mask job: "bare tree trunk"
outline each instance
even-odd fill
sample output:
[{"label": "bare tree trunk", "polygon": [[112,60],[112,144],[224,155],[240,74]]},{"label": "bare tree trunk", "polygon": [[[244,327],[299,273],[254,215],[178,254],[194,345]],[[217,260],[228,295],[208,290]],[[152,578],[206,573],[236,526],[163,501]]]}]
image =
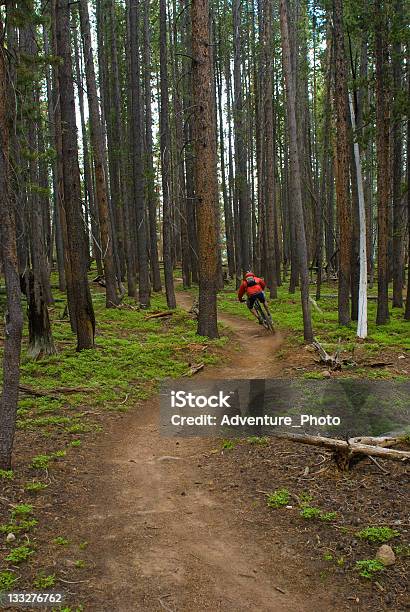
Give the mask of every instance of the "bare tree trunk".
[{"label": "bare tree trunk", "polygon": [[209,25],[209,9],[207,0],[193,0],[191,9],[193,66],[192,78],[194,113],[194,147],[196,208],[198,228],[199,262],[199,305],[198,334],[212,338],[218,337],[216,296],[218,272],[218,244],[216,214],[216,205],[218,197],[216,154],[216,133],[214,103],[212,85],[212,67]]},{"label": "bare tree trunk", "polygon": [[113,249],[113,229],[110,222],[107,179],[104,166],[104,137],[99,108],[92,46],[91,41],[91,33],[88,10],[88,0],[80,0],[79,7],[87,88],[88,103],[90,114],[90,131],[95,171],[96,193],[100,226],[102,255],[103,259],[106,290],[106,307],[112,307],[119,303],[116,288],[116,280]]},{"label": "bare tree trunk", "polygon": [[313,342],[313,336],[309,298],[309,282],[307,252],[302,197],[301,174],[300,172],[295,104],[296,100],[294,84],[295,80],[293,76],[289,36],[287,0],[280,0],[280,15],[283,61],[285,73],[286,96],[288,120],[290,164],[292,177],[292,212],[295,219],[295,226],[297,243],[298,263],[301,285],[301,297],[304,327],[304,337],[307,342]]},{"label": "bare tree trunk", "polygon": [[242,272],[249,270],[251,263],[251,226],[249,192],[249,187],[247,179],[246,165],[247,153],[245,142],[244,115],[241,73],[241,0],[233,0],[233,21],[234,43],[234,122],[235,160],[235,188],[237,195],[239,218],[240,246],[240,250],[237,250],[241,260],[241,268]]},{"label": "bare tree trunk", "polygon": [[[402,69],[402,61],[403,57],[401,41],[398,39],[394,41],[392,51],[392,64],[394,95],[394,101],[396,102],[395,115],[393,119],[392,132],[393,149],[392,151],[393,175],[392,179],[393,187],[393,235],[392,239],[393,281],[393,298],[392,305],[399,308],[403,307],[404,256],[405,216],[405,210],[404,199],[402,191],[402,149],[403,143],[401,123],[401,114],[399,108],[400,97],[403,88]],[[398,20],[398,25],[403,26],[402,22],[403,18],[403,4],[402,0],[396,0],[394,3],[394,19]]]},{"label": "bare tree trunk", "polygon": [[[410,117],[407,120],[407,211],[408,213],[407,218],[408,230],[410,227]],[[408,272],[407,281],[406,304],[404,317],[406,321],[410,321],[410,231],[408,231]],[[410,51],[408,48],[407,53],[407,88],[409,99],[410,97]]]},{"label": "bare tree trunk", "polygon": [[14,127],[15,107],[10,102],[13,98],[13,91],[10,85],[10,66],[6,59],[6,51],[4,45],[4,25],[0,13],[0,192],[0,215],[1,219],[0,230],[0,254],[5,276],[7,299],[7,309],[5,317],[5,335],[3,361],[3,388],[0,400],[0,469],[10,470],[15,430],[18,401],[18,394],[20,374],[20,357],[23,322],[18,267],[16,229],[10,183],[9,134]]},{"label": "bare tree trunk", "polygon": [[388,63],[387,32],[387,27],[384,10],[381,5],[381,0],[375,0],[375,52],[376,74],[376,128],[377,150],[377,181],[378,203],[378,297],[376,323],[383,324],[389,322],[388,297],[388,256],[389,222],[388,217],[389,199],[389,112],[387,98],[387,67]]},{"label": "bare tree trunk", "polygon": [[130,149],[132,157],[133,181],[133,197],[136,215],[137,244],[138,254],[139,280],[139,301],[141,306],[150,307],[150,286],[148,253],[147,224],[145,212],[143,180],[142,139],[142,126],[140,82],[139,43],[139,0],[129,0],[130,40],[130,78],[131,100],[131,136]]},{"label": "bare tree trunk", "polygon": [[336,124],[335,161],[336,169],[336,187],[337,209],[340,238],[339,277],[338,284],[338,315],[340,325],[348,325],[350,320],[349,302],[351,265],[351,207],[349,199],[349,149],[347,84],[345,50],[343,27],[343,7],[342,0],[333,0],[334,39],[335,49],[335,90]]},{"label": "bare tree trunk", "polygon": [[78,148],[75,109],[70,37],[70,2],[66,0],[57,0],[56,7],[56,27],[57,55],[61,58],[58,68],[58,72],[62,134],[63,186],[64,198],[64,208],[67,226],[67,255],[70,261],[71,275],[69,279],[66,268],[67,284],[72,285],[68,291],[70,317],[74,318],[77,337],[77,350],[93,348],[94,344],[95,324],[95,319],[87,275],[87,259],[85,233],[82,219],[80,177],[78,159]]},{"label": "bare tree trunk", "polygon": [[[61,223],[58,204],[58,172],[57,161],[53,159],[52,166],[53,198],[53,219],[56,253],[58,273],[59,291],[66,291],[66,286],[64,264],[64,256]],[[49,140],[52,146],[56,147],[56,114],[53,102],[52,81],[52,73],[49,66],[46,70],[47,104],[49,128]],[[50,56],[51,52],[48,31],[44,24],[43,31],[44,53]],[[50,245],[51,257],[51,264],[53,257],[53,244]]]},{"label": "bare tree trunk", "polygon": [[264,188],[265,229],[264,241],[266,246],[266,279],[271,298],[276,298],[278,281],[276,272],[277,262],[275,255],[276,203],[275,161],[274,146],[273,105],[272,100],[273,96],[272,79],[272,5],[271,0],[263,0],[263,25],[262,29],[263,43],[263,67],[262,71],[263,81],[261,86],[263,98],[262,114],[263,118],[262,153]]},{"label": "bare tree trunk", "polygon": [[[366,216],[363,185],[361,163],[359,145],[356,140],[354,143],[354,156],[356,168],[356,178],[357,182],[358,202],[359,232],[359,262],[360,270],[358,300],[358,315],[357,336],[363,339],[367,337],[367,260],[366,247],[367,243],[366,234]],[[350,110],[353,133],[356,134],[356,123],[352,99],[350,97]]]},{"label": "bare tree trunk", "polygon": [[150,0],[145,0],[144,7],[144,43],[143,47],[144,67],[144,92],[145,100],[146,146],[145,153],[146,175],[146,194],[148,203],[149,225],[150,249],[150,260],[153,288],[155,292],[161,291],[161,281],[158,254],[156,217],[157,199],[155,192],[155,186],[154,182],[155,178],[153,160],[152,123],[151,96],[151,39],[149,18]]},{"label": "bare tree trunk", "polygon": [[166,0],[160,0],[160,79],[161,97],[160,120],[160,139],[162,171],[163,209],[163,250],[165,285],[168,308],[176,308],[176,302],[174,289],[172,247],[171,215],[170,188],[171,175],[170,154],[169,102],[168,95],[167,40],[167,27]]},{"label": "bare tree trunk", "polygon": [[104,274],[102,260],[102,254],[99,221],[95,203],[94,187],[91,168],[91,155],[89,147],[89,137],[86,125],[84,106],[84,97],[83,76],[80,63],[80,47],[78,44],[77,27],[74,23],[73,30],[73,41],[75,64],[76,81],[78,96],[78,103],[80,115],[83,155],[83,171],[84,175],[83,179],[85,207],[85,211],[90,223],[90,227],[86,225],[87,246],[89,250],[90,245],[89,234],[91,230],[91,249],[92,255],[96,263],[97,273],[101,278]]}]

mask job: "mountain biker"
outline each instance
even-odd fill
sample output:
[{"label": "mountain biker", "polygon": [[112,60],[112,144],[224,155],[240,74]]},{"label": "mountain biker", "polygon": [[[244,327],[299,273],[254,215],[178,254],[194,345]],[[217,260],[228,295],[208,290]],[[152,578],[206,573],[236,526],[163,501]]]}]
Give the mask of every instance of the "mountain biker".
[{"label": "mountain biker", "polygon": [[261,304],[266,304],[266,301],[264,291],[266,284],[264,279],[258,277],[251,271],[247,271],[241,284],[238,291],[238,300],[242,303],[245,292],[247,296],[246,302],[249,309],[257,319],[261,326],[263,322],[254,308],[255,301],[257,298]]}]

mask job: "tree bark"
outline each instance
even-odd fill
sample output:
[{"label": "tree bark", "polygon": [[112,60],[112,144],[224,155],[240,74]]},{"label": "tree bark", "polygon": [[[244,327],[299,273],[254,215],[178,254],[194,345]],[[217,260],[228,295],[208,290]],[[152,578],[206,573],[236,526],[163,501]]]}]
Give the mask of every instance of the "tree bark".
[{"label": "tree bark", "polygon": [[142,126],[140,80],[139,41],[139,29],[140,25],[139,12],[139,0],[129,0],[130,49],[130,81],[131,103],[131,138],[130,147],[133,175],[133,198],[136,215],[137,247],[138,251],[139,285],[139,301],[141,306],[150,307],[150,286],[148,253],[147,224],[144,201],[142,146]]},{"label": "tree bark", "polygon": [[339,228],[339,252],[338,307],[338,319],[340,325],[348,325],[350,321],[349,301],[350,289],[351,259],[351,207],[349,199],[349,148],[347,83],[343,21],[343,5],[342,0],[333,0],[334,41],[335,49],[335,96],[336,118],[335,164],[336,174],[336,190],[337,212]]},{"label": "tree bark", "polygon": [[191,10],[192,32],[192,51],[193,55],[192,78],[194,117],[193,123],[196,207],[198,230],[199,262],[199,301],[198,334],[212,338],[218,337],[216,296],[217,290],[218,262],[218,245],[216,211],[218,196],[216,155],[216,136],[215,115],[212,80],[212,56],[210,46],[209,15],[208,0],[193,0]]},{"label": "tree bark", "polygon": [[[360,269],[359,284],[358,307],[358,315],[357,336],[363,339],[367,337],[367,257],[366,248],[367,244],[366,231],[366,216],[363,185],[361,163],[359,145],[356,140],[354,143],[354,154],[356,169],[356,174],[358,198],[359,235],[359,263]],[[353,133],[356,133],[356,124],[352,98],[350,98],[350,110]]]},{"label": "tree bark", "polygon": [[60,98],[60,114],[62,137],[61,148],[63,167],[63,180],[64,206],[67,228],[67,254],[70,264],[71,274],[69,279],[66,268],[67,284],[71,285],[68,291],[70,317],[74,318],[77,337],[77,350],[94,348],[95,319],[87,275],[87,266],[88,254],[86,250],[85,234],[82,219],[80,177],[78,159],[78,148],[76,122],[70,38],[70,2],[66,0],[56,0],[56,32],[57,54],[61,59],[58,68],[58,74]]},{"label": "tree bark", "polygon": [[15,93],[10,82],[10,66],[6,58],[6,51],[4,45],[4,27],[2,14],[0,14],[0,164],[0,215],[1,219],[0,230],[0,254],[5,277],[7,297],[7,308],[5,316],[5,336],[3,360],[3,388],[0,400],[0,469],[10,470],[15,430],[18,401],[18,391],[20,375],[20,360],[23,319],[18,268],[16,229],[10,182],[11,171],[9,153],[9,145],[10,133],[14,128],[15,105],[9,103]]},{"label": "tree bark", "polygon": [[378,227],[378,295],[376,324],[383,324],[389,322],[388,295],[388,254],[389,222],[388,218],[389,210],[389,124],[389,113],[387,95],[387,73],[388,59],[387,34],[387,25],[384,13],[385,9],[383,0],[375,0],[375,53],[376,75],[376,124],[377,158]]},{"label": "tree bark", "polygon": [[249,189],[246,166],[247,152],[245,141],[244,115],[241,70],[241,17],[242,13],[241,6],[241,0],[233,0],[233,25],[234,47],[234,137],[235,159],[235,182],[236,198],[238,203],[240,243],[240,250],[236,250],[240,258],[240,266],[243,273],[250,269],[251,262],[251,221],[250,212]]},{"label": "tree bark", "polygon": [[172,247],[172,230],[171,225],[172,215],[170,197],[171,165],[170,164],[170,139],[169,116],[168,82],[167,51],[167,29],[166,0],[160,0],[160,86],[161,92],[160,125],[160,141],[162,173],[163,207],[163,252],[165,285],[168,308],[176,308],[176,302],[174,289]]},{"label": "tree bark", "polygon": [[111,226],[109,209],[107,179],[104,166],[104,134],[100,114],[97,90],[92,46],[91,41],[91,33],[87,0],[80,0],[79,8],[87,89],[87,94],[90,117],[90,132],[93,154],[96,188],[96,196],[100,226],[102,256],[103,260],[106,291],[106,307],[112,307],[119,303],[116,288],[116,279],[113,249],[113,230]]},{"label": "tree bark", "polygon": [[295,225],[297,244],[298,263],[301,285],[301,295],[304,329],[304,339],[308,342],[313,342],[313,334],[309,298],[309,282],[307,252],[302,197],[301,173],[300,172],[295,103],[296,101],[294,84],[295,80],[292,70],[292,66],[289,37],[288,11],[287,0],[280,0],[280,17],[283,60],[285,76],[288,128],[289,136],[289,144],[290,166],[292,178],[292,193],[291,198],[293,202],[291,212],[295,219]]},{"label": "tree bark", "polygon": [[156,292],[162,291],[158,253],[157,236],[157,222],[156,218],[157,208],[157,198],[155,192],[155,177],[153,159],[152,122],[151,95],[151,36],[149,19],[150,13],[150,4],[149,0],[145,0],[144,7],[144,43],[143,47],[144,67],[144,84],[145,106],[145,134],[146,142],[145,153],[146,175],[146,194],[148,206],[149,224],[150,260],[153,289]]},{"label": "tree bark", "polygon": [[[402,151],[403,143],[401,121],[400,98],[403,87],[402,78],[402,61],[403,57],[401,41],[396,33],[396,39],[392,46],[392,63],[394,98],[394,114],[392,124],[392,154],[393,174],[392,178],[393,222],[392,251],[393,296],[392,307],[403,308],[404,257],[404,242],[406,222],[404,199],[402,191]],[[394,19],[399,27],[403,27],[403,0],[395,0],[394,5]]]}]

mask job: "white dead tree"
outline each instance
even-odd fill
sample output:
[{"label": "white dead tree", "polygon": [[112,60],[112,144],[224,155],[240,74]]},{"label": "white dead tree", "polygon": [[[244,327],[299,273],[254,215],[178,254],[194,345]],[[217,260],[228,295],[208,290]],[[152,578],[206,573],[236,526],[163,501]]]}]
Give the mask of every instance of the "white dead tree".
[{"label": "white dead tree", "polygon": [[[360,265],[359,288],[358,320],[357,331],[357,336],[363,339],[367,337],[367,264],[366,241],[366,218],[364,196],[361,165],[359,145],[356,139],[354,141],[354,156],[356,169],[358,196],[359,210],[359,229],[360,233],[359,256]],[[356,124],[352,98],[351,94],[349,94],[349,102],[353,134],[356,130]]]}]

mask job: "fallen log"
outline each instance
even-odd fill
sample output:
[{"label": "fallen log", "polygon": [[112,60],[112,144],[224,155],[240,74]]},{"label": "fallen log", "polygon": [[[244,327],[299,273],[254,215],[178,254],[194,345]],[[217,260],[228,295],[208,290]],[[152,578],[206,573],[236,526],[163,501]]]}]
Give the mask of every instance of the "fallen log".
[{"label": "fallen log", "polygon": [[[299,443],[328,448],[334,451],[334,458],[339,469],[343,471],[349,470],[351,461],[354,457],[366,456],[382,458],[399,461],[408,461],[410,458],[410,452],[393,449],[378,445],[372,445],[361,442],[353,442],[354,438],[347,441],[339,439],[329,438],[321,436],[303,435],[288,433],[280,433],[277,437]],[[362,441],[367,438],[361,438]]]},{"label": "fallen log", "polygon": [[162,312],[151,314],[143,318],[147,319],[150,319],[166,317],[171,316],[173,315],[174,311],[165,311],[163,312]]},{"label": "fallen log", "polygon": [[38,390],[22,384],[19,385],[19,390],[27,394],[32,395],[36,397],[53,397],[56,399],[60,399],[54,394],[61,394],[84,393],[89,393],[93,391],[93,389],[87,388],[73,388],[59,387],[42,391],[43,390]]},{"label": "fallen log", "polygon": [[364,436],[349,438],[349,444],[359,443],[374,446],[381,446],[385,448],[395,446],[403,440],[399,437],[382,436],[378,437]]}]

